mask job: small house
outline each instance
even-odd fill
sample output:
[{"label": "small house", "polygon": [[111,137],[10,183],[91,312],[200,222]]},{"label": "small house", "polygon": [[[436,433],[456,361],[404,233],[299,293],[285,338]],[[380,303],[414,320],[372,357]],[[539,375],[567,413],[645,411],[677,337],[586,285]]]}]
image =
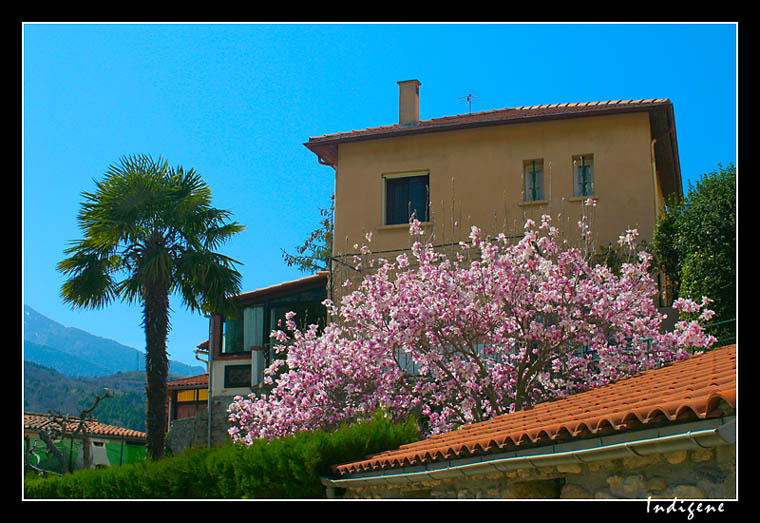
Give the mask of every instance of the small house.
[{"label": "small house", "polygon": [[[89,443],[89,463],[84,463],[83,459],[86,454],[83,447],[84,439],[77,437],[71,438],[70,434],[76,432],[81,423],[78,417],[68,417],[64,437],[53,441],[67,461],[68,471],[84,468],[117,466],[142,460],[146,456],[145,448],[146,434],[139,431],[101,423],[96,420],[84,420],[84,433]],[[24,412],[24,429],[25,449],[30,465],[41,470],[63,473],[60,463],[53,457],[44,452],[46,446],[40,436],[40,431],[50,430],[50,415]]]}]

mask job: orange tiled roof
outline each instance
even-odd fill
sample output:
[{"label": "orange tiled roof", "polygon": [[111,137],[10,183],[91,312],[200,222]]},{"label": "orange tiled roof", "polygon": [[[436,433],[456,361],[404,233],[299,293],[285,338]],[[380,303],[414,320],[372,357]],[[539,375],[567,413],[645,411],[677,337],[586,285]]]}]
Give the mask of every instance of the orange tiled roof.
[{"label": "orange tiled roof", "polygon": [[167,384],[168,388],[191,388],[194,386],[208,386],[209,381],[209,377],[208,373],[206,373],[201,375],[190,377],[169,381]]},{"label": "orange tiled roof", "polygon": [[[121,438],[128,438],[145,439],[146,433],[134,430],[101,423],[95,420],[85,422],[86,431],[88,435],[92,435]],[[24,430],[37,431],[46,425],[49,418],[44,414],[30,413],[24,412]],[[70,417],[66,430],[75,430],[79,421],[78,417]]]},{"label": "orange tiled roof", "polygon": [[654,99],[620,100],[577,103],[563,103],[506,108],[423,120],[412,126],[403,126],[395,124],[312,137],[304,145],[320,157],[324,163],[334,164],[337,159],[337,143],[364,139],[447,130],[459,128],[508,123],[515,123],[541,119],[563,118],[620,112],[645,111],[672,107],[669,99]]},{"label": "orange tiled roof", "polygon": [[466,426],[461,429],[402,446],[397,449],[377,454],[356,462],[334,466],[333,471],[340,475],[428,463],[499,451],[505,451],[556,443],[586,436],[620,432],[668,423],[716,417],[726,414],[721,410],[721,400],[733,409],[736,405],[736,345],[730,345],[659,368],[643,372],[624,380],[565,398],[540,404],[530,409],[500,416],[487,421]]}]

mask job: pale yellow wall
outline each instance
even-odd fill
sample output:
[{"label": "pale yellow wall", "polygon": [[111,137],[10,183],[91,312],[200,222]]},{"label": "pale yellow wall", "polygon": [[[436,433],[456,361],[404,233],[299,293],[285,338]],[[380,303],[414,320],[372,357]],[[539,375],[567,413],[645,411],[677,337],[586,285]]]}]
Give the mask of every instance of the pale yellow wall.
[{"label": "pale yellow wall", "polygon": [[246,396],[252,392],[250,387],[224,388],[224,376],[225,374],[224,367],[230,365],[247,365],[251,363],[250,357],[246,358],[225,360],[214,360],[212,363],[213,367],[211,375],[212,376],[211,391],[212,397],[227,396],[232,396],[237,395]]},{"label": "pale yellow wall", "polygon": [[[335,255],[353,251],[353,243],[362,244],[364,233],[373,232],[372,251],[403,248],[409,245],[408,227],[404,226],[383,226],[383,176],[388,174],[428,172],[430,177],[430,196],[435,243],[466,240],[471,225],[477,225],[488,233],[506,232],[520,232],[527,216],[539,222],[541,214],[549,214],[569,233],[575,234],[577,221],[582,208],[581,201],[572,197],[572,156],[593,153],[596,208],[593,217],[599,245],[614,244],[625,229],[637,227],[643,239],[651,240],[654,228],[654,204],[649,121],[647,113],[634,113],[495,126],[341,144],[336,174]],[[544,159],[546,204],[523,205],[522,165],[525,159]],[[452,233],[452,214],[460,222],[459,233]]]}]

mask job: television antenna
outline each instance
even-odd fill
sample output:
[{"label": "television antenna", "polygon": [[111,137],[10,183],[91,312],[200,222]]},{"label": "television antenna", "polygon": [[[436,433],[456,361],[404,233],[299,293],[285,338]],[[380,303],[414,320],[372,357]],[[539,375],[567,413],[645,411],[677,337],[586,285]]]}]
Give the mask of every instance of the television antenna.
[{"label": "television antenna", "polygon": [[470,115],[472,111],[472,99],[475,98],[479,98],[470,93],[465,96],[459,97],[459,99],[465,99],[468,104],[469,110]]}]

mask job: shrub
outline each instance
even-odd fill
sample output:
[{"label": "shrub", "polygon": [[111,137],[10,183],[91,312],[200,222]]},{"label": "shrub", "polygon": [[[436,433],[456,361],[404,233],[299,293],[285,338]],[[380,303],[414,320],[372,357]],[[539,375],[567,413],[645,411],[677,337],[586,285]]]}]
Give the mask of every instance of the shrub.
[{"label": "shrub", "polygon": [[25,479],[24,491],[26,499],[190,499],[257,498],[261,499],[316,498],[325,497],[325,490],[320,481],[320,477],[328,474],[331,465],[354,460],[416,440],[419,435],[415,419],[393,424],[383,413],[378,413],[371,421],[343,427],[331,434],[323,431],[303,432],[279,439],[255,441],[251,446],[232,444],[212,449],[198,448],[189,450],[178,456],[165,458],[154,462],[146,461],[108,469],[87,469],[61,476],[44,478],[28,475]]}]

